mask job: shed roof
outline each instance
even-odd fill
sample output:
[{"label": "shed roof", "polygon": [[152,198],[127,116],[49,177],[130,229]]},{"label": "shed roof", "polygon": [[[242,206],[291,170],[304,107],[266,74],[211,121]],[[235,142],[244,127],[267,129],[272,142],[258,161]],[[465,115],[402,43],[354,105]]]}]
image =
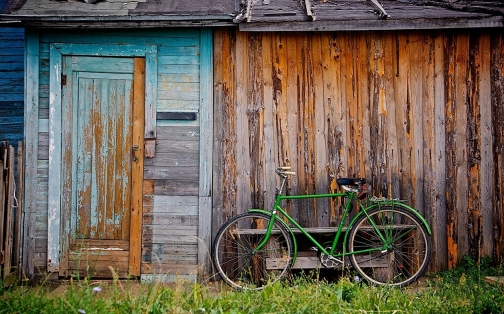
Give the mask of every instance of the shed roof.
[{"label": "shed roof", "polygon": [[331,0],[160,0],[7,0],[0,16],[1,25],[17,23],[26,27],[67,28],[140,28],[180,26],[222,26],[239,24],[240,30],[247,31],[324,31],[359,30],[422,29],[504,27],[504,2],[500,0]]}]

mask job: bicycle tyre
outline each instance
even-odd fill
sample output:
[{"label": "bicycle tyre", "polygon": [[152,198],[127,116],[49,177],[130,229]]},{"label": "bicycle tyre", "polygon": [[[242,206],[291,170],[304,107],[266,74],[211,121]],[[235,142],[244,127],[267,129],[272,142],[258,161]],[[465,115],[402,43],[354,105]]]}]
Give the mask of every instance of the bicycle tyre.
[{"label": "bicycle tyre", "polygon": [[349,252],[377,248],[383,248],[383,243],[376,230],[370,225],[370,220],[374,221],[379,230],[388,243],[385,249],[361,254],[353,254],[349,256],[352,265],[365,280],[376,285],[387,285],[401,287],[406,286],[414,282],[426,271],[432,252],[432,246],[430,237],[424,223],[411,211],[399,205],[384,205],[367,211],[367,215],[362,215],[351,228],[348,241]]},{"label": "bicycle tyre", "polygon": [[266,229],[272,217],[261,213],[245,213],[233,217],[221,227],[216,236],[213,244],[212,257],[215,267],[221,278],[234,288],[240,289],[261,290],[267,285],[276,282],[289,272],[293,256],[293,244],[290,233],[280,220],[275,220],[271,235],[264,246],[258,252],[254,252],[254,248],[264,239]]}]

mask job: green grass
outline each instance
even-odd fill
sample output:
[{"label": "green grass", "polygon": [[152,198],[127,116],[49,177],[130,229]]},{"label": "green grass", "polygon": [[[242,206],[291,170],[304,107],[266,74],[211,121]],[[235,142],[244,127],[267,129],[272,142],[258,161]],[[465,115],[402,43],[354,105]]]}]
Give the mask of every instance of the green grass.
[{"label": "green grass", "polygon": [[465,257],[456,269],[429,275],[422,285],[415,285],[404,289],[371,286],[345,278],[335,282],[313,279],[308,276],[299,276],[289,281],[272,285],[259,292],[251,291],[233,291],[226,286],[216,289],[215,283],[203,285],[178,282],[172,285],[150,284],[139,284],[134,281],[92,281],[88,279],[70,280],[65,290],[55,290],[47,283],[32,287],[18,286],[7,288],[0,283],[0,313],[201,313],[437,313],[504,313],[504,287],[484,281],[485,276],[504,276],[504,265],[494,265],[486,258],[478,264]]}]

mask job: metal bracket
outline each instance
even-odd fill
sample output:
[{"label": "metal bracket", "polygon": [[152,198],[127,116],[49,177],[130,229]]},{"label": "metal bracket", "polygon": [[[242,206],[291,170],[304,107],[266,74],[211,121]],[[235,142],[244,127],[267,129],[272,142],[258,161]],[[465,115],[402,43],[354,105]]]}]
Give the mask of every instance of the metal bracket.
[{"label": "metal bracket", "polygon": [[134,144],[132,147],[133,161],[137,163],[139,162],[139,159],[137,155],[136,157],[136,151],[138,151],[139,147],[139,145],[138,144]]}]

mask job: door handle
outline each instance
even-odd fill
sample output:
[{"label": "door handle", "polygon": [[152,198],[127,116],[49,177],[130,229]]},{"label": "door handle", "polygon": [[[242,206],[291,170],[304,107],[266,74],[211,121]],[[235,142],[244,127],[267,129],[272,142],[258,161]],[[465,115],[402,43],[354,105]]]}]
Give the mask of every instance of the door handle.
[{"label": "door handle", "polygon": [[139,145],[138,144],[134,144],[132,148],[133,161],[137,163],[139,162],[139,159],[137,155],[136,157],[136,151],[138,151],[139,147]]}]

